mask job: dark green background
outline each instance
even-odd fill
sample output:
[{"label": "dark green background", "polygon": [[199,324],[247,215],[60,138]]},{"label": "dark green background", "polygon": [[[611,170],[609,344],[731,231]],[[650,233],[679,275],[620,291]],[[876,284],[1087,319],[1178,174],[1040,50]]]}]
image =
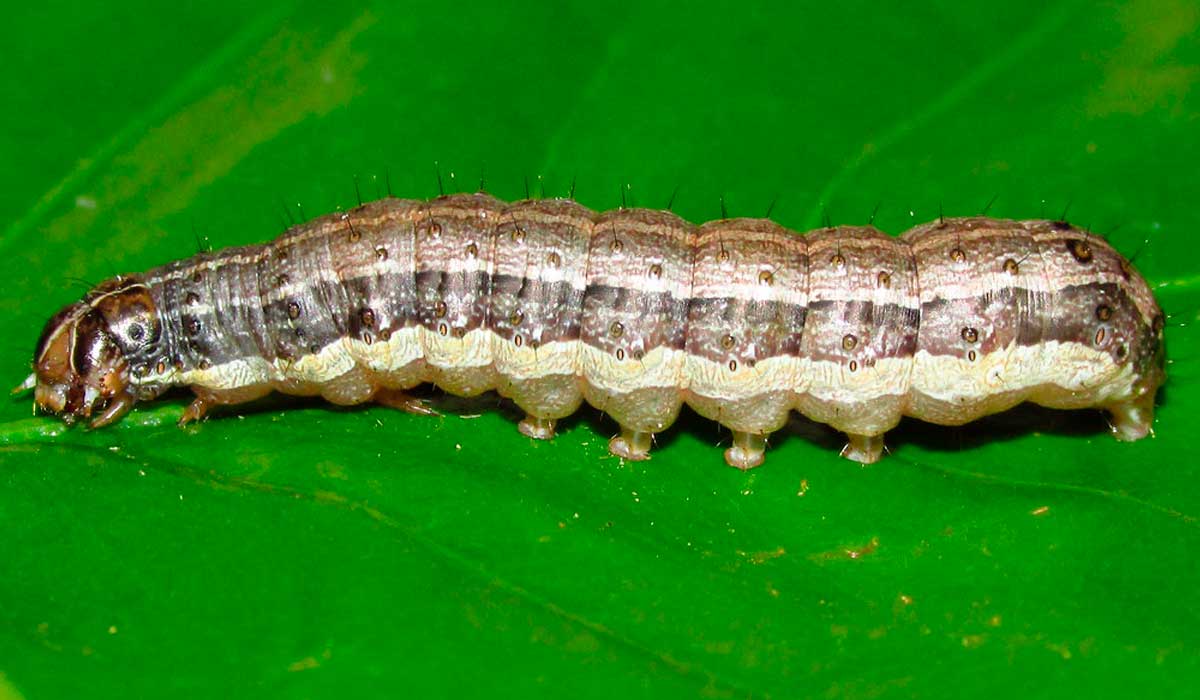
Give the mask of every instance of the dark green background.
[{"label": "dark green background", "polygon": [[578,200],[598,210],[618,205],[622,186],[635,204],[662,207],[678,185],[677,211],[695,222],[717,217],[722,195],[732,215],[760,215],[776,197],[775,218],[796,229],[868,219],[894,234],[939,214],[976,214],[993,196],[999,217],[1068,216],[1134,253],[1169,314],[1170,377],[1153,440],[1118,445],[1096,412],[1021,411],[957,430],[906,423],[888,439],[894,454],[869,469],[838,458],[839,436],[798,419],[773,444],[765,467],[745,475],[722,464],[728,434],[692,416],[663,436],[651,462],[625,465],[605,452],[615,425],[586,410],[548,445],[518,435],[513,414],[493,401],[439,404],[451,414],[430,420],[375,407],[347,410],[279,401],[177,430],[183,397],[141,407],[114,428],[92,433],[29,414],[28,396],[0,402],[0,698],[171,696],[335,697],[416,695],[731,697],[1181,696],[1193,691],[1199,674],[1200,461],[1196,442],[1200,91],[1200,6],[1184,0],[1096,5],[1083,2],[756,5],[526,4],[489,8],[442,2],[328,8],[325,3],[215,2],[181,6],[10,3],[0,33],[0,378],[19,383],[43,320],[102,278],[214,247],[271,239],[299,204],[308,217],[354,204],[354,177],[373,198],[387,173],[397,195],[434,196],[436,161],[450,190],[474,189],[483,170],[492,193],[517,199],[528,176],[535,191],[562,196],[576,179]]}]

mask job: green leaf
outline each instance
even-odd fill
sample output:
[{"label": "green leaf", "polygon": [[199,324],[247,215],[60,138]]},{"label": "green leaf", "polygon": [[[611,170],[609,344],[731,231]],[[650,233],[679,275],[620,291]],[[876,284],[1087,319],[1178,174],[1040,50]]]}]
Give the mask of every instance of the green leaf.
[{"label": "green leaf", "polygon": [[893,234],[939,215],[978,213],[994,196],[993,215],[1023,218],[1068,214],[1133,254],[1169,314],[1170,374],[1152,441],[1115,443],[1098,413],[1021,410],[956,430],[907,422],[889,437],[892,455],[867,469],[838,458],[839,436],[798,418],[773,441],[765,467],[743,474],[721,463],[728,433],[691,415],[662,437],[651,461],[630,465],[606,454],[614,425],[585,410],[550,444],[525,439],[499,401],[443,402],[444,419],[283,399],[228,412],[184,431],[173,426],[186,396],[143,405],[113,428],[91,432],[30,415],[27,395],[0,405],[0,697],[283,696],[882,697],[1190,695],[1200,678],[1200,497],[1196,418],[1200,266],[1196,262],[1200,12],[1190,2],[926,4],[828,3],[782,7],[572,3],[545,5],[256,3],[217,2],[164,10],[156,5],[11,7],[2,33],[0,239],[0,365],[16,385],[44,320],[98,280],[215,247],[269,240],[293,217],[321,214],[376,195],[435,196],[439,171],[449,191],[486,187],[503,198],[568,192],[596,210],[631,202],[661,208],[678,187],[675,210],[694,221],[730,215],[773,215],[795,229],[868,220]]}]

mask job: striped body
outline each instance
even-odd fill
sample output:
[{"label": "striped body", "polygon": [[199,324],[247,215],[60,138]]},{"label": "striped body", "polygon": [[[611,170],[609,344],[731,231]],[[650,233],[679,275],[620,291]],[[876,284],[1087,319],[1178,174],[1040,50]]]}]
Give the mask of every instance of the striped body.
[{"label": "striped body", "polygon": [[644,456],[648,436],[671,425],[683,404],[735,431],[735,448],[761,453],[761,438],[783,426],[793,409],[851,435],[850,457],[878,458],[878,437],[907,415],[940,424],[960,424],[1028,400],[1052,407],[1104,407],[1117,412],[1152,395],[1161,380],[1161,313],[1143,279],[1106,243],[1065,223],[967,218],[933,222],[894,238],[869,227],[835,227],[799,235],[767,220],[732,219],[695,226],[666,211],[625,209],[596,214],[569,200],[535,200],[506,204],[484,194],[445,196],[429,202],[387,199],[308,222],[267,245],[228,249],[179,261],[132,278],[149,290],[162,325],[162,341],[129,361],[138,398],[150,398],[171,385],[190,385],[209,403],[238,403],[274,390],[352,404],[372,399],[380,389],[406,389],[428,381],[461,396],[496,389],[545,426],[576,411],[584,400],[612,416],[624,430],[624,456]]}]

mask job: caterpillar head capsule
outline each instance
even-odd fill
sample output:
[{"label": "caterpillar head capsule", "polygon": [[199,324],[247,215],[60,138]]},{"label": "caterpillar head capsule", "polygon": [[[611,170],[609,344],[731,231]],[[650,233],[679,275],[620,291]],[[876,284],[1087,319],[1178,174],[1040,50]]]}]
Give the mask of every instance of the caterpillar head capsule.
[{"label": "caterpillar head capsule", "polygon": [[48,320],[35,349],[33,372],[17,390],[34,389],[36,409],[59,415],[68,425],[85,418],[93,429],[107,425],[122,417],[146,391],[132,385],[130,367],[136,362],[141,366],[160,344],[162,329],[149,291],[134,278],[120,276],[103,283],[87,294],[84,299],[66,307]]}]

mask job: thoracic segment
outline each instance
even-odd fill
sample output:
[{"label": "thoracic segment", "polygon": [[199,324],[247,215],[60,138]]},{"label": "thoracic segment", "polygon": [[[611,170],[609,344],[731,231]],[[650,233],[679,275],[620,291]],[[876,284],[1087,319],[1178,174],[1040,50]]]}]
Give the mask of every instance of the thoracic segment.
[{"label": "thoracic segment", "polygon": [[163,318],[162,358],[148,358],[133,373],[146,395],[171,384],[193,385],[199,398],[185,418],[199,418],[210,405],[244,401],[274,390],[349,404],[375,400],[419,412],[428,410],[401,393],[425,381],[466,397],[494,389],[528,412],[520,432],[542,440],[553,436],[555,421],[575,412],[584,400],[613,417],[622,429],[609,448],[626,459],[647,459],[653,436],[674,422],[683,404],[734,431],[726,461],[744,470],[761,464],[768,435],[784,425],[793,409],[850,435],[843,456],[867,464],[883,454],[882,435],[906,415],[940,424],[960,424],[1024,401],[1065,408],[1094,406],[1110,409],[1118,437],[1140,438],[1152,423],[1154,392],[1161,380],[1159,343],[1146,341],[1160,313],[1143,280],[1104,241],[1060,223],[969,218],[931,222],[895,239],[867,226],[826,228],[801,236],[767,220],[732,219],[694,226],[667,212],[627,208],[598,215],[568,200],[536,200],[505,204],[485,194],[446,196],[430,202],[385,199],[299,226],[270,244],[206,254],[153,270],[142,277]]}]

